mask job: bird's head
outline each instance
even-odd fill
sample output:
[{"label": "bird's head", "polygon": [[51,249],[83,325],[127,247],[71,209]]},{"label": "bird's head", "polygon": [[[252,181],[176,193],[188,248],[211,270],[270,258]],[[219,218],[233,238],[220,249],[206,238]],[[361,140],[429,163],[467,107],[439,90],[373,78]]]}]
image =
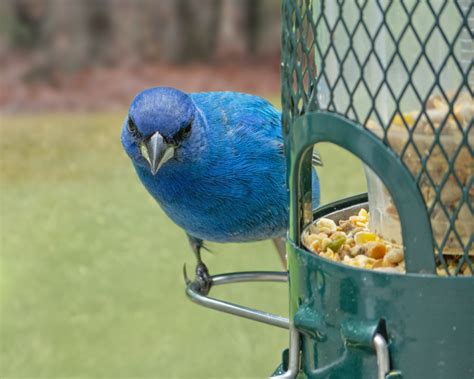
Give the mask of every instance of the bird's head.
[{"label": "bird's head", "polygon": [[148,168],[154,176],[163,165],[179,156],[180,150],[188,143],[193,131],[193,125],[196,121],[197,109],[192,100],[187,94],[174,88],[162,87],[158,87],[144,90],[136,96],[130,107],[128,115],[123,125],[121,139],[126,152],[136,165]]}]

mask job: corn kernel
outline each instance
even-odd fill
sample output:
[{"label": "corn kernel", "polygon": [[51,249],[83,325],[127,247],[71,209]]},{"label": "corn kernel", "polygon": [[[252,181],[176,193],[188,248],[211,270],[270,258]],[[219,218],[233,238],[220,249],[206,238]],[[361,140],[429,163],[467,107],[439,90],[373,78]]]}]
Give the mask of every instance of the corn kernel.
[{"label": "corn kernel", "polygon": [[329,238],[324,238],[323,240],[322,238],[321,245],[321,250],[324,251],[326,250],[326,247],[333,241]]},{"label": "corn kernel", "polygon": [[404,126],[405,124],[409,126],[413,126],[415,119],[412,114],[407,114],[401,115],[403,114],[397,114],[393,119],[393,124],[394,124],[398,126]]},{"label": "corn kernel", "polygon": [[350,215],[349,220],[352,224],[355,224],[357,222],[364,222],[365,219],[363,217],[359,216],[351,216]]},{"label": "corn kernel", "polygon": [[366,220],[368,220],[369,214],[365,208],[363,208],[359,211],[358,215],[359,217],[363,217]]},{"label": "corn kernel", "polygon": [[337,226],[335,222],[333,220],[325,218],[320,218],[316,223],[316,225],[318,232],[331,233],[335,232],[337,230]]},{"label": "corn kernel", "polygon": [[392,247],[392,248],[388,250],[388,251],[384,257],[384,261],[385,261],[390,264],[397,264],[401,262],[404,258],[404,254],[402,249],[397,247]]},{"label": "corn kernel", "polygon": [[367,243],[367,254],[370,258],[379,259],[383,258],[386,252],[386,248],[384,244],[379,242],[371,242]]},{"label": "corn kernel", "polygon": [[354,239],[356,243],[357,244],[362,245],[369,242],[376,241],[377,237],[374,233],[361,231],[355,234]]},{"label": "corn kernel", "polygon": [[310,249],[313,251],[318,252],[320,248],[320,241],[319,239],[315,239],[312,243],[308,244],[310,245]]}]

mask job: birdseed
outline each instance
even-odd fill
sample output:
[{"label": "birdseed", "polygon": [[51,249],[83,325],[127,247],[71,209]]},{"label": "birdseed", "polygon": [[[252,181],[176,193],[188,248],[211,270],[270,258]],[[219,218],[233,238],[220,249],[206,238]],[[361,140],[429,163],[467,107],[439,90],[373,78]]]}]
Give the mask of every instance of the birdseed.
[{"label": "birdseed", "polygon": [[[393,241],[389,241],[369,230],[369,212],[363,208],[355,215],[346,220],[340,220],[338,225],[332,220],[328,218],[321,218],[307,228],[303,234],[302,238],[304,246],[310,251],[326,259],[359,268],[368,269],[384,272],[401,274],[406,272],[403,246]],[[446,261],[449,273],[454,276],[461,257],[457,256],[447,256]],[[472,276],[472,271],[468,264],[464,263],[460,270],[458,275],[465,276]],[[438,276],[447,276],[446,272],[442,265],[438,263],[437,272]],[[474,262],[470,256],[471,266]]]}]

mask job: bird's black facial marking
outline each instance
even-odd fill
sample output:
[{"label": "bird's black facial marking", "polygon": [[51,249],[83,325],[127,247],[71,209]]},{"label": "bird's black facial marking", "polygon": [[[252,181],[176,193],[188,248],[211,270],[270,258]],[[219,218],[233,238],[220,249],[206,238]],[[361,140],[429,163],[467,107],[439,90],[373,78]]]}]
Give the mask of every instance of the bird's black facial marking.
[{"label": "bird's black facial marking", "polygon": [[172,139],[174,143],[174,144],[178,145],[182,142],[190,135],[192,128],[192,120],[188,125],[183,128],[181,128],[178,132],[173,135]]},{"label": "bird's black facial marking", "polygon": [[142,138],[141,137],[141,135],[135,123],[131,117],[129,115],[128,122],[128,130],[132,137],[136,139]]}]

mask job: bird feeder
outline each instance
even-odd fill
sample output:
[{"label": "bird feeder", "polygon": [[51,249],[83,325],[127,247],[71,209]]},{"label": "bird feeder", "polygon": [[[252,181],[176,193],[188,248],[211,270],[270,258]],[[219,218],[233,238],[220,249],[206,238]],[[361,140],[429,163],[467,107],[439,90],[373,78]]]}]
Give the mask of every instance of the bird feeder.
[{"label": "bird feeder", "polygon": [[[290,319],[301,338],[300,370],[307,378],[383,378],[474,377],[473,349],[474,293],[472,246],[474,223],[472,213],[474,193],[472,186],[474,168],[472,123],[474,110],[472,61],[474,52],[472,38],[473,5],[471,1],[285,1],[283,7],[282,95],[290,193],[290,231],[288,244],[290,296]],[[321,142],[331,142],[351,152],[365,164],[368,187],[368,205],[362,198],[338,202],[311,212],[310,158],[312,145]],[[346,256],[312,253],[305,237],[318,229],[317,220],[323,218],[339,222],[355,217],[362,206],[370,212],[369,231],[392,246],[400,245],[404,253],[403,267],[375,267],[376,259],[355,260],[360,250],[350,251]]]},{"label": "bird feeder", "polygon": [[[283,378],[474,378],[474,343],[473,214],[473,74],[473,3],[469,0],[447,1],[384,1],[284,0],[282,7],[282,104],[290,206],[290,225],[287,245],[289,294],[289,319],[199,295],[189,284],[187,293],[193,300],[206,306],[289,329],[290,345],[273,376]],[[312,146],[322,142],[333,143],[349,151],[364,163],[369,194],[346,199],[312,210],[311,165]],[[239,273],[216,276],[216,284],[249,280],[285,281],[285,275],[276,273]],[[386,255],[396,249],[403,259],[386,262]],[[381,247],[370,255],[368,246]]]}]

